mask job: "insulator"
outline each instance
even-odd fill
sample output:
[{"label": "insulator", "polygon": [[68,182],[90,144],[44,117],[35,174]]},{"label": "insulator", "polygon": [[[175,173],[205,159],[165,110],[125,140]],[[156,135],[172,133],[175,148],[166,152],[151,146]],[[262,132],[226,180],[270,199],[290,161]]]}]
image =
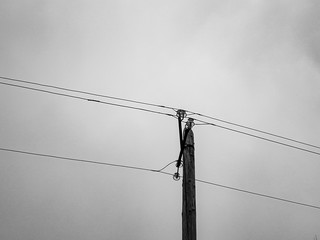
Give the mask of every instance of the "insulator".
[{"label": "insulator", "polygon": [[179,181],[180,179],[180,175],[177,171],[175,174],[174,172],[173,178],[175,181]]},{"label": "insulator", "polygon": [[183,110],[179,109],[177,112],[176,116],[180,118],[182,121],[187,115],[185,110]]},{"label": "insulator", "polygon": [[195,125],[194,120],[193,118],[189,118],[186,124],[186,128],[191,129],[193,129],[191,128]]}]

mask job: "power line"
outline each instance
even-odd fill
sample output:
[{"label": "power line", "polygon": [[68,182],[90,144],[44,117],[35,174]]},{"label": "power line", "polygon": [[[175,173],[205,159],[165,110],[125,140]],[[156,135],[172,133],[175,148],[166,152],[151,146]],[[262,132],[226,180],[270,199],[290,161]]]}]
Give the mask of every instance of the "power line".
[{"label": "power line", "polygon": [[157,172],[169,175],[173,175],[172,174],[162,171],[170,165],[176,161],[171,162],[162,168],[160,169],[155,169],[145,168],[133,166],[118,164],[110,163],[95,161],[88,160],[76,158],[64,157],[54,155],[38,153],[26,151],[12,149],[4,148],[0,148],[1,151],[5,151],[10,152],[23,154],[35,156],[51,158],[63,160],[71,161],[75,162],[86,163],[102,165],[131,169],[144,171]]},{"label": "power line", "polygon": [[[172,176],[172,174],[167,172],[163,172],[163,170],[176,161],[173,161],[168,164],[162,168],[160,169],[152,169],[126,165],[101,162],[88,160],[76,158],[63,157],[54,155],[38,153],[6,148],[0,148],[1,151],[11,152],[16,153],[30,155],[34,156],[45,157],[63,160],[76,162],[93,164],[104,165],[108,166],[124,168],[136,170],[146,171],[160,173]],[[202,183],[210,185],[235,191],[244,193],[261,197],[280,201],[293,204],[320,210],[320,207],[315,205],[308,204],[300,202],[272,196],[251,191],[246,190],[219,184],[213,182],[205,181],[200,179],[196,179],[196,181]]]},{"label": "power line", "polygon": [[246,129],[249,130],[257,132],[271,136],[283,139],[289,141],[312,147],[320,149],[320,147],[312,144],[296,140],[295,139],[286,137],[276,134],[265,131],[250,127],[235,123],[221,119],[198,113],[193,112],[189,112],[192,114],[207,118],[217,121],[221,122]]},{"label": "power line", "polygon": [[[6,77],[4,76],[0,76],[0,78],[5,80],[23,83],[35,85],[43,87],[51,88],[61,90],[77,93],[85,94],[98,97],[108,98],[110,99],[123,101],[150,106],[169,109],[172,110],[176,111],[179,109],[173,107],[146,102],[134,100],[123,98],[116,97],[108,95],[104,95],[95,93],[67,88],[51,85],[28,81],[20,79]],[[257,132],[282,139],[300,144],[307,146],[316,148],[320,149],[320,147],[313,144],[312,144],[286,137],[280,135],[265,131],[254,128],[239,124],[228,121],[199,113],[186,110],[189,114],[190,115],[196,115],[214,120],[249,130]]]},{"label": "power line", "polygon": [[280,201],[293,204],[300,205],[305,207],[314,208],[320,210],[320,207],[318,206],[307,204],[300,202],[290,200],[282,198],[272,196],[255,192],[250,191],[242,189],[232,187],[215,183],[198,179],[196,179],[196,181],[202,183],[219,187],[227,189],[244,193],[261,197]]},{"label": "power line", "polygon": [[19,79],[0,76],[0,78],[5,80],[23,83],[39,86],[44,87],[51,88],[59,90],[67,91],[71,92],[84,94],[97,97],[101,97],[110,99],[122,101],[139,104],[156,107],[168,109],[175,111],[179,109],[173,107],[162,105],[150,103],[145,102],[141,101],[134,100],[116,97],[108,95],[99,94],[85,91],[71,89],[69,88],[60,87],[52,85],[38,83],[36,82],[27,81]]},{"label": "power line", "polygon": [[37,88],[23,86],[15,84],[6,83],[0,82],[0,84],[6,85],[9,86],[21,88],[36,91],[51,94],[66,97],[83,100],[98,103],[115,106],[125,108],[131,109],[148,112],[157,114],[164,115],[172,117],[176,117],[175,115],[158,111],[147,109],[145,108],[135,107],[127,105],[120,104],[103,101],[98,100],[94,99],[90,99],[78,96],[68,94],[45,90]]},{"label": "power line", "polygon": [[195,119],[193,120],[198,121],[202,123],[197,125],[206,125],[213,126],[238,133],[263,140],[277,144],[287,147],[288,147],[306,152],[311,153],[316,155],[320,155],[320,153],[314,151],[299,147],[285,143],[280,142],[275,140],[270,139],[256,135],[248,133],[234,129],[226,127],[212,123],[203,121],[201,120]]},{"label": "power line", "polygon": [[[98,100],[94,99],[90,99],[83,97],[62,93],[55,92],[36,88],[23,86],[15,84],[6,83],[0,82],[0,84],[27,89],[56,95],[78,99],[88,101],[120,107],[126,108],[158,114],[164,115],[176,118],[176,116],[172,114],[162,112],[139,107],[137,107],[126,105],[108,102]],[[0,78],[11,81],[19,82],[24,83],[31,84],[43,87],[45,87],[78,93],[79,93],[102,97],[134,103],[142,104],[157,107],[164,108],[176,111],[178,110],[176,108],[155,104],[138,101],[122,98],[114,97],[106,95],[97,94],[84,91],[75,90],[67,88],[60,87],[28,81],[0,76]],[[197,119],[194,119],[202,123],[197,125],[210,125],[218,127],[227,130],[243,134],[252,137],[282,145],[288,147],[307,152],[318,155],[320,155],[320,153],[300,147],[298,147],[285,143],[274,140],[245,132],[212,123]],[[187,111],[189,114],[187,115],[196,115],[208,118],[250,130],[265,134],[283,139],[290,141],[308,146],[314,147],[320,149],[320,147],[300,141],[285,137],[275,134],[253,128],[220,119],[198,113]]]}]

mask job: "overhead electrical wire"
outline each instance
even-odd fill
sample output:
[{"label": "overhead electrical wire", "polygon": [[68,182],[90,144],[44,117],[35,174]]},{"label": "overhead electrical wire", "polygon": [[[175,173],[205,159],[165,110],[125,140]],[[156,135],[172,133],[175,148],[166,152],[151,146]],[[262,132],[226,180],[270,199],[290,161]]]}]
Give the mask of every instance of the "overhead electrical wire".
[{"label": "overhead electrical wire", "polygon": [[67,91],[71,92],[84,94],[97,97],[101,97],[110,99],[122,101],[150,106],[156,107],[169,109],[172,110],[178,110],[178,109],[173,107],[156,104],[150,103],[134,100],[116,97],[108,95],[99,94],[85,91],[78,90],[67,88],[44,84],[18,79],[1,76],[0,77],[0,78],[5,80],[34,85],[44,87],[60,90]]},{"label": "overhead electrical wire", "polygon": [[86,163],[102,165],[131,169],[144,171],[157,172],[169,175],[173,175],[172,174],[165,172],[163,172],[163,170],[176,161],[171,162],[165,166],[160,169],[155,169],[145,168],[127,165],[118,164],[103,162],[88,160],[76,158],[65,157],[54,155],[38,153],[26,151],[12,149],[6,148],[0,148],[1,152],[2,151],[17,153],[35,156],[42,157],[52,158],[57,159],[71,161],[75,162]]},{"label": "overhead electrical wire", "polygon": [[202,183],[215,186],[218,187],[227,189],[244,193],[261,197],[271,199],[289,203],[302,206],[316,209],[320,210],[320,206],[312,205],[300,202],[290,200],[282,198],[276,197],[269,195],[259,193],[242,189],[237,188],[219,184],[213,182],[196,179],[196,181]]},{"label": "overhead electrical wire", "polygon": [[217,118],[202,114],[193,112],[190,112],[191,114],[200,116],[201,117],[209,118],[210,119],[221,122],[238,127],[257,132],[268,135],[274,137],[283,139],[289,141],[307,146],[316,148],[320,149],[320,147],[315,145],[300,141],[290,138],[286,137],[276,134],[265,131],[250,127],[235,123]]},{"label": "overhead electrical wire", "polygon": [[[157,169],[145,168],[127,165],[118,164],[103,162],[89,160],[76,158],[64,157],[55,155],[39,153],[19,150],[7,148],[2,148],[1,146],[0,150],[3,151],[22,154],[43,157],[56,159],[69,161],[81,163],[95,164],[109,166],[136,170],[153,172],[160,173],[173,176],[171,173],[165,172],[163,170],[172,164],[177,161],[173,161],[169,163],[162,168],[161,169]],[[205,181],[200,179],[196,179],[196,181],[201,183],[210,185],[235,191],[257,196],[260,197],[284,202],[320,210],[320,206],[318,206],[290,200],[269,195],[259,193],[238,188],[228,186],[208,181]]]},{"label": "overhead electrical wire", "polygon": [[[95,99],[87,98],[68,94],[45,90],[37,88],[29,87],[16,84],[12,84],[8,83],[0,82],[0,84],[15,87],[52,94],[67,97],[88,101],[120,107],[164,115],[176,118],[178,117],[175,115],[158,111],[139,107],[121,104],[108,102]],[[44,84],[28,81],[0,76],[0,78],[5,80],[29,84],[71,92],[85,94],[93,96],[101,97],[138,104],[140,104],[172,110],[177,111],[177,108],[161,105],[139,101],[105,95],[97,94],[84,91],[75,90],[51,85]],[[242,131],[227,127],[223,126],[213,123],[194,118],[195,120],[201,122],[197,125],[210,125],[249,136],[284,146],[292,148],[313,154],[320,155],[320,153],[300,147],[278,141],[264,137]],[[235,126],[240,127],[257,132],[279,138],[289,141],[301,144],[306,146],[313,147],[320,149],[320,147],[318,146],[307,143],[282,136],[264,131],[249,127],[220,119],[194,112],[186,110],[187,115],[196,115],[218,121]]]},{"label": "overhead electrical wire", "polygon": [[314,151],[299,147],[285,143],[280,142],[275,140],[270,139],[256,135],[248,133],[234,129],[226,127],[212,123],[203,121],[202,120],[195,119],[193,119],[202,123],[199,125],[207,125],[216,127],[221,128],[226,130],[235,132],[246,135],[252,137],[256,138],[270,142],[284,146],[299,150],[303,151],[317,155],[320,155],[320,153]]},{"label": "overhead electrical wire", "polygon": [[26,89],[35,91],[42,92],[55,95],[66,97],[83,100],[98,103],[115,106],[119,107],[132,109],[142,111],[149,112],[157,114],[164,115],[172,117],[176,117],[175,115],[158,111],[148,109],[137,107],[126,105],[97,100],[95,99],[86,98],[68,94],[55,92],[41,89],[30,87],[23,86],[15,84],[6,83],[0,82],[0,84]]},{"label": "overhead electrical wire", "polygon": [[[155,107],[163,108],[172,110],[177,111],[179,108],[157,104],[140,101],[123,98],[116,97],[108,95],[99,94],[86,91],[78,90],[62,87],[51,85],[45,84],[19,79],[6,77],[4,76],[0,76],[0,78],[5,80],[22,83],[34,85],[44,87],[71,92],[85,94],[93,96],[106,98],[116,100],[139,104]],[[190,115],[195,115],[213,120],[221,122],[238,127],[253,131],[268,135],[274,137],[293,142],[307,146],[316,148],[320,149],[320,146],[315,146],[317,145],[312,144],[286,137],[280,135],[250,127],[240,124],[235,123],[218,118],[203,114],[187,110],[184,110],[189,113],[187,114]]]}]

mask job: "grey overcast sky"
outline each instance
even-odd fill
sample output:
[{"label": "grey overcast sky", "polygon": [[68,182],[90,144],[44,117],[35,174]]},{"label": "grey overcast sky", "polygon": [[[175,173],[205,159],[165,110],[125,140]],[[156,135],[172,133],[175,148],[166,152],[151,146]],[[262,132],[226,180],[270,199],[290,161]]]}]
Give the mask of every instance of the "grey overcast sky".
[{"label": "grey overcast sky", "polygon": [[[183,108],[314,144],[320,146],[320,2],[316,0],[227,0],[223,1],[207,0],[116,1],[88,0],[1,0],[0,5],[0,75],[29,81]],[[154,173],[31,156],[0,151],[0,239],[28,240],[145,239],[181,239],[181,182],[175,182],[170,176]],[[157,169],[176,159],[179,152],[178,126],[174,118],[110,106],[0,85],[0,147],[105,162]],[[320,156],[282,146],[210,126],[196,126],[194,130],[196,148],[196,177],[208,181],[314,205],[320,206]],[[197,182],[197,223],[198,239],[249,240],[281,239],[286,240],[313,240],[316,234],[320,238],[320,210],[263,198],[203,184]],[[315,151],[319,149],[289,143]],[[174,165],[165,170],[174,174]]]}]

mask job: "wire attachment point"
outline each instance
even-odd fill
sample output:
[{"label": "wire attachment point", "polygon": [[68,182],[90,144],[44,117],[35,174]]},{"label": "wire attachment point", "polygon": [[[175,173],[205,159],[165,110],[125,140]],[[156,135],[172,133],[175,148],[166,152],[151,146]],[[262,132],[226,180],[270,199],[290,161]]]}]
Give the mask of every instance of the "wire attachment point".
[{"label": "wire attachment point", "polygon": [[177,171],[175,174],[174,172],[173,178],[175,181],[179,181],[180,179],[181,178],[179,173]]},{"label": "wire attachment point", "polygon": [[180,108],[177,112],[176,116],[182,121],[187,115],[186,111],[181,109]]},{"label": "wire attachment point", "polygon": [[182,168],[183,166],[183,161],[180,161],[180,165],[177,160],[176,167],[178,168]]},{"label": "wire attachment point", "polygon": [[189,118],[186,124],[185,128],[188,129],[193,129],[191,128],[195,125],[194,120],[193,118]]}]

